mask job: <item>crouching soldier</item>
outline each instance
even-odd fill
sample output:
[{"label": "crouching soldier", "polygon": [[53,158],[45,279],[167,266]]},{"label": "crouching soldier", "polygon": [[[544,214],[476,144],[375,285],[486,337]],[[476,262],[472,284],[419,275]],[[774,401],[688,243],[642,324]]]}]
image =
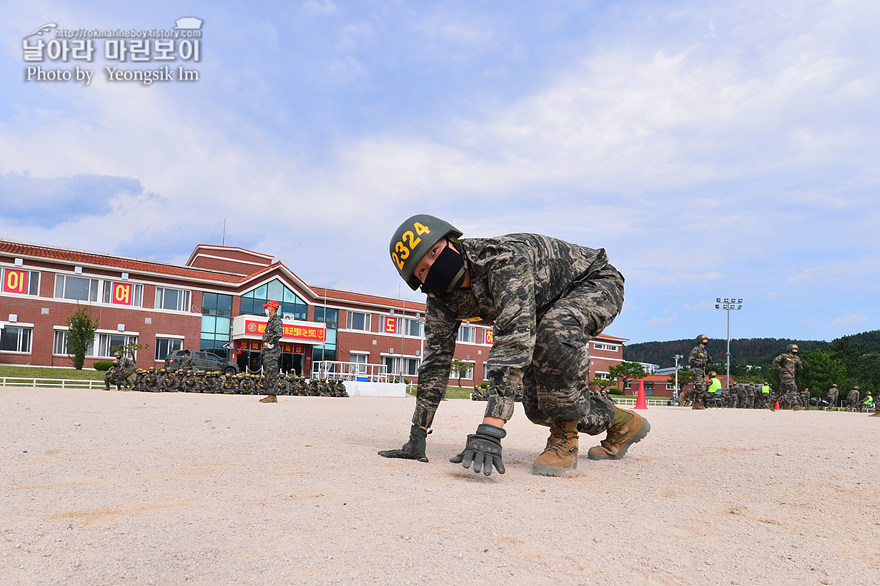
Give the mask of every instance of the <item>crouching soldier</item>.
[{"label": "crouching soldier", "polygon": [[416,215],[402,223],[390,241],[390,256],[401,277],[414,290],[420,287],[427,295],[425,353],[419,372],[417,400],[408,442],[400,449],[378,452],[383,457],[413,459],[426,462],[426,437],[447,385],[460,322],[473,321],[494,326],[494,342],[487,360],[489,387],[484,418],[474,433],[467,436],[463,451],[450,460],[488,475],[494,468],[504,474],[501,441],[506,435],[504,424],[512,417],[517,386],[523,385],[522,401],[527,416],[532,422],[551,428],[546,447],[532,464],[532,474],[558,476],[577,467],[579,451],[578,432],[596,435],[607,431],[607,438],[587,452],[590,459],[619,459],[651,430],[648,422],[637,413],[617,408],[611,400],[589,390],[587,383],[589,372],[588,342],[614,320],[624,303],[624,278],[608,261],[604,249],[592,249],[537,234],[515,234],[493,238],[460,239],[462,232],[443,220],[427,215]]}]

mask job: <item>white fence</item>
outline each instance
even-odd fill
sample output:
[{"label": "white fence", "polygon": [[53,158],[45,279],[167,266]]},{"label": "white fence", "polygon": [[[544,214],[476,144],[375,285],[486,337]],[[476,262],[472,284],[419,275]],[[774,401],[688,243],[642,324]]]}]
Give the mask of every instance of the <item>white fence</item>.
[{"label": "white fence", "polygon": [[374,382],[379,383],[388,383],[389,375],[386,364],[370,364],[350,362],[334,361],[319,361],[313,363],[311,377],[320,379],[329,378],[338,378],[344,381]]},{"label": "white fence", "polygon": [[104,381],[88,380],[58,379],[48,379],[17,377],[0,377],[0,386],[40,387],[85,389],[104,388]]},{"label": "white fence", "polygon": [[[625,397],[627,398],[611,396],[616,405],[625,406],[635,406],[636,402],[636,398]],[[649,406],[665,406],[670,399],[665,397],[657,398],[646,397],[646,404]]]}]

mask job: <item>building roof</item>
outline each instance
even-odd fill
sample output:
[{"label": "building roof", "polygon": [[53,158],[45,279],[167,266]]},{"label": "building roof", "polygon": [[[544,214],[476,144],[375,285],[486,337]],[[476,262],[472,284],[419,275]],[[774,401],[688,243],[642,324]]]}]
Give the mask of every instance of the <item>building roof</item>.
[{"label": "building roof", "polygon": [[148,260],[108,255],[71,249],[66,249],[5,240],[0,240],[0,252],[27,257],[63,261],[93,266],[166,275],[178,277],[234,283],[243,280],[240,277],[217,271],[195,268]]},{"label": "building roof", "polygon": [[312,290],[318,298],[322,299],[326,296],[327,300],[340,301],[352,303],[359,303],[372,306],[379,305],[395,309],[420,312],[424,312],[426,307],[425,303],[402,299],[360,293],[320,287],[311,287]]}]

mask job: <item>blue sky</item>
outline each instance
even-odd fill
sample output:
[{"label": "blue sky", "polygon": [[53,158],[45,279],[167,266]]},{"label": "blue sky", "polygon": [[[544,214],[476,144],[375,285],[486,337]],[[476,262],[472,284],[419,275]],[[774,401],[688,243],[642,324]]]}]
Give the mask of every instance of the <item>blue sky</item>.
[{"label": "blue sky", "polygon": [[[202,2],[4,2],[0,36],[0,237],[182,263],[197,243],[220,243],[226,220],[226,243],[273,254],[310,284],[422,300],[401,282],[386,254],[390,235],[403,219],[421,211],[443,217],[473,237],[529,230],[604,249],[627,279],[625,309],[606,333],[642,341],[726,335],[726,312],[714,310],[715,297],[741,296],[745,307],[731,316],[731,336],[824,339],[880,328],[879,188],[880,184],[880,44],[876,33],[880,4],[873,1],[749,2],[644,1],[612,2],[356,2],[308,0],[276,3]],[[199,82],[108,82],[100,43],[92,62],[46,62],[45,69],[82,67],[95,70],[93,83],[26,81],[22,38],[49,21],[64,29],[170,29],[184,15],[204,19],[201,62],[183,64],[199,71]]]}]

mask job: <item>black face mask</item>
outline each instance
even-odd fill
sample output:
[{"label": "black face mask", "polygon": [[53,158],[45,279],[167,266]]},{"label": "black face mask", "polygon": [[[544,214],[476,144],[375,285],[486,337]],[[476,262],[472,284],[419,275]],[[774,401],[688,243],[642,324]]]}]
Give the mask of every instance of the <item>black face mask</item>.
[{"label": "black face mask", "polygon": [[426,293],[448,293],[463,283],[465,276],[465,265],[462,255],[450,247],[448,242],[431,266],[424,282],[421,286],[421,290]]}]

